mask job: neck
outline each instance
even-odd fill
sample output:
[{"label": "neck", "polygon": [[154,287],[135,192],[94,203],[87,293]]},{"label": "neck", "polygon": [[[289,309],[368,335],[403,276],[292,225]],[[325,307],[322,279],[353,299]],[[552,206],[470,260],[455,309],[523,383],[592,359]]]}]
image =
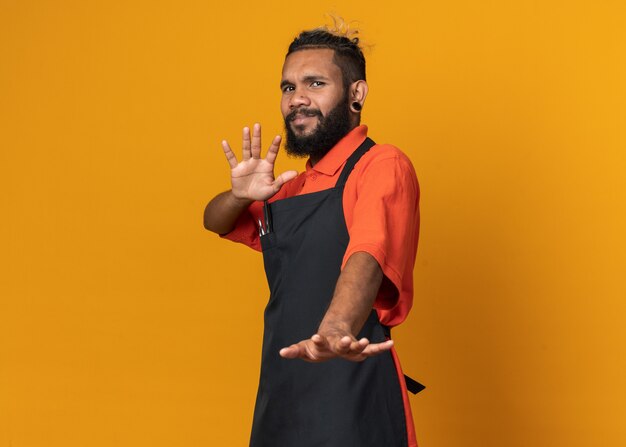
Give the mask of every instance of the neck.
[{"label": "neck", "polygon": [[323,157],[324,156],[320,156],[314,157],[313,156],[309,158],[309,162],[311,166],[312,167],[316,165]]}]

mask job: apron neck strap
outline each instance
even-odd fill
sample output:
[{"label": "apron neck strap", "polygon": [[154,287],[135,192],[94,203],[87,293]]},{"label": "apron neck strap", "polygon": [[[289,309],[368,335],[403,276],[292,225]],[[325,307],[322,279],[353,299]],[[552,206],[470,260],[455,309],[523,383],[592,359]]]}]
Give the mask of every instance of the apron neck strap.
[{"label": "apron neck strap", "polygon": [[364,141],[351,155],[348,159],[343,169],[337,182],[335,187],[343,188],[351,172],[356,164],[360,159],[369,149],[375,145],[375,142],[368,137]]}]

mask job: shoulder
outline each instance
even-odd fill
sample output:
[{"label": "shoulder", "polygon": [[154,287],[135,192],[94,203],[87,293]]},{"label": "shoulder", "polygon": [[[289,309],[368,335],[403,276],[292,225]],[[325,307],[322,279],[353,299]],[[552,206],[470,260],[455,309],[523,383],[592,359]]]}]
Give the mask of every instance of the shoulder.
[{"label": "shoulder", "polygon": [[394,165],[414,171],[413,165],[411,161],[408,157],[402,150],[395,146],[390,144],[375,144],[368,152],[364,154],[355,167],[363,170],[381,165]]},{"label": "shoulder", "polygon": [[376,144],[366,153],[363,156],[355,166],[354,170],[360,180],[368,177],[368,182],[372,177],[376,178],[382,176],[395,179],[398,182],[408,182],[413,183],[417,189],[417,178],[414,167],[410,159],[402,150],[395,146],[390,144]]}]

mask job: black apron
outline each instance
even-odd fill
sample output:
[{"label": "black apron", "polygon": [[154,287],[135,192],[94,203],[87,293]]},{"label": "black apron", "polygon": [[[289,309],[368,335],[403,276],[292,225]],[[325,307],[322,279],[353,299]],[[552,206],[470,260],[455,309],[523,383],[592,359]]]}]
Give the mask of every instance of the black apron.
[{"label": "black apron", "polygon": [[[254,415],[250,447],[407,447],[407,431],[401,388],[391,352],[386,352],[359,362],[335,359],[320,363],[311,363],[296,359],[285,359],[279,356],[279,349],[309,338],[315,333],[331,301],[349,239],[344,217],[342,201],[344,186],[356,162],[375,144],[368,138],[349,158],[334,188],[284,199],[265,205],[267,233],[261,236],[265,268],[271,294],[265,310],[265,323],[260,380]],[[386,341],[386,331],[373,309],[357,338],[366,337],[373,343]]]}]

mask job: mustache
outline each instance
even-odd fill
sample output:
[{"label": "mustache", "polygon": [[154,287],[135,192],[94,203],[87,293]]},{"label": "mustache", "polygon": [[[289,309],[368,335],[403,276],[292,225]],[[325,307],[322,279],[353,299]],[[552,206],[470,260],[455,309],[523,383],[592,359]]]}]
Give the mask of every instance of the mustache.
[{"label": "mustache", "polygon": [[290,122],[295,119],[297,115],[303,115],[309,117],[316,116],[320,118],[324,117],[319,109],[307,108],[299,108],[301,109],[296,109],[291,112],[285,117],[285,121]]}]

